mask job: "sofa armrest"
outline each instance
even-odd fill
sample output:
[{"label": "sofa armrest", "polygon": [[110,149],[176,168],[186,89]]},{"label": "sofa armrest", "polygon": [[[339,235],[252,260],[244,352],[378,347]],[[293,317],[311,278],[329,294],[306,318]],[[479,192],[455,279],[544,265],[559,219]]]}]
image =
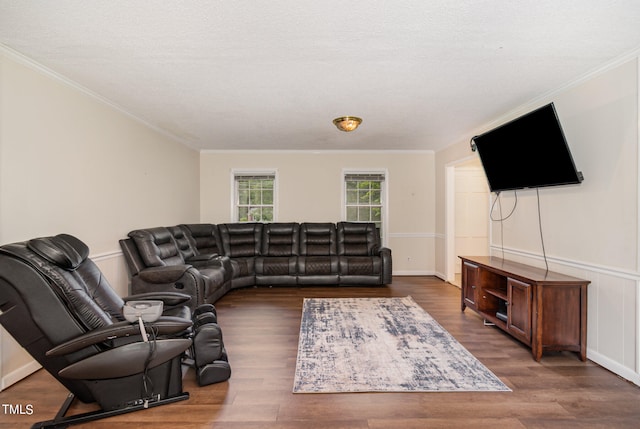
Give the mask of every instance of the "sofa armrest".
[{"label": "sofa armrest", "polygon": [[378,255],[381,256],[384,254],[391,255],[391,249],[386,247],[379,247],[377,250]]},{"label": "sofa armrest", "polygon": [[218,267],[222,267],[226,269],[230,269],[230,261],[228,257],[220,255],[216,253],[209,254],[201,254],[188,258],[185,262],[192,265],[197,268],[209,267],[213,266]]},{"label": "sofa armrest", "polygon": [[[46,352],[46,356],[60,356],[75,352],[89,346],[120,338],[127,337],[140,334],[140,326],[136,323],[133,324],[127,321],[123,321],[101,328],[96,329],[65,342]],[[182,332],[192,326],[191,320],[176,317],[166,316],[161,316],[157,321],[146,324],[156,331],[158,335],[164,335]]]},{"label": "sofa armrest", "polygon": [[189,257],[189,258],[185,261],[189,263],[196,262],[206,262],[214,260],[220,256],[216,253],[212,253],[210,254],[200,254]]},{"label": "sofa armrest", "polygon": [[391,249],[385,247],[381,247],[378,252],[379,256],[381,257],[382,263],[382,284],[392,284],[392,258]]},{"label": "sofa armrest", "polygon": [[131,277],[131,286],[130,291],[133,295],[151,293],[157,294],[172,293],[179,293],[188,295],[192,299],[187,303],[192,312],[199,304],[202,304],[205,296],[204,291],[204,279],[199,270],[190,265],[179,265],[156,267],[151,267],[142,271],[137,275]]},{"label": "sofa armrest", "polygon": [[175,265],[155,267],[150,267],[143,270],[137,276],[142,280],[148,283],[172,283],[177,281],[193,266],[182,264],[180,265]]}]

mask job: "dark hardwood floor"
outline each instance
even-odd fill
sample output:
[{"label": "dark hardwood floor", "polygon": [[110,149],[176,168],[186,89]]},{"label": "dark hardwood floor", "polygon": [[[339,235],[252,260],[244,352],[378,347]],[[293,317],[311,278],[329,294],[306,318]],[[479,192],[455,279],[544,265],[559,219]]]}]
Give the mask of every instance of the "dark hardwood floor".
[{"label": "dark hardwood floor", "polygon": [[[626,381],[591,362],[582,362],[572,353],[546,353],[540,363],[534,362],[529,349],[495,328],[484,326],[482,319],[471,311],[460,312],[460,289],[432,277],[396,277],[392,286],[379,288],[361,287],[250,288],[232,291],[216,304],[233,373],[228,382],[198,388],[192,369],[185,376],[183,389],[191,394],[190,400],[77,426],[95,428],[172,428],[268,429],[373,428],[377,429],[446,428],[635,428],[640,426],[640,387]],[[303,297],[357,297],[410,295],[448,331],[511,388],[513,392],[471,393],[364,393],[342,394],[291,394]],[[41,369],[33,375],[0,393],[0,404],[32,404],[33,415],[6,415],[0,410],[0,428],[28,427],[36,421],[52,419],[66,396],[66,390]],[[73,413],[91,410],[93,405],[79,404],[72,408]]]}]

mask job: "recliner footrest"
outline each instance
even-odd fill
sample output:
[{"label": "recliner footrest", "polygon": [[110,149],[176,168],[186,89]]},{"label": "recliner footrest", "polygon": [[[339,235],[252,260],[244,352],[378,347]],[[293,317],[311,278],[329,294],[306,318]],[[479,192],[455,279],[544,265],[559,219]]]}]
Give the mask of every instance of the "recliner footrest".
[{"label": "recliner footrest", "polygon": [[202,386],[216,383],[224,381],[230,378],[231,374],[231,369],[229,363],[225,361],[219,360],[197,369],[197,380],[199,385]]},{"label": "recliner footrest", "polygon": [[199,304],[198,306],[194,311],[194,316],[196,316],[203,313],[212,313],[217,316],[217,311],[214,305],[209,303]]},{"label": "recliner footrest", "polygon": [[217,323],[217,312],[215,306],[212,304],[207,303],[199,305],[194,311],[192,318],[196,328],[199,326],[209,323]]},{"label": "recliner footrest", "polygon": [[[197,380],[200,386],[224,381],[230,378],[231,371],[223,341],[222,331],[219,325],[214,322],[210,322],[199,325],[195,330],[193,341],[194,358]],[[215,316],[211,312],[199,314],[198,318],[202,320]]]}]

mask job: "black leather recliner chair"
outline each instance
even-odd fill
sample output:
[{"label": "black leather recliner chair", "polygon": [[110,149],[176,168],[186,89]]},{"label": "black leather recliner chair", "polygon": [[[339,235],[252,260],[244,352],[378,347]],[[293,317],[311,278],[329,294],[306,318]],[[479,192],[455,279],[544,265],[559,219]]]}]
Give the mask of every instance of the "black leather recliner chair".
[{"label": "black leather recliner chair", "polygon": [[392,262],[390,249],[381,246],[378,232],[374,223],[338,222],[337,227],[337,250],[341,284],[391,284]]},{"label": "black leather recliner chair", "polygon": [[339,284],[339,272],[337,250],[336,225],[333,223],[301,223],[300,228],[300,257],[298,261],[298,283],[302,285],[305,284],[324,284],[332,285]]},{"label": "black leather recliner chair", "polygon": [[229,223],[218,225],[224,255],[228,256],[231,260],[232,269],[235,273],[232,282],[232,288],[255,285],[255,258],[260,255],[263,223]]},{"label": "black leather recliner chair", "polygon": [[[0,246],[0,324],[50,373],[71,392],[55,419],[38,423],[32,427],[62,427],[188,399],[189,394],[182,391],[182,362],[193,362],[200,385],[229,379],[230,370],[214,308],[211,304],[200,307],[192,314],[188,306],[189,296],[181,293],[152,293],[122,298],[116,294],[95,264],[88,257],[89,249],[82,241],[70,235],[59,235]],[[123,308],[128,300],[150,300],[163,301],[165,312],[156,320],[142,325],[125,320]],[[76,398],[84,402],[98,402],[100,411],[68,416],[64,416]]]},{"label": "black leather recliner chair", "polygon": [[191,304],[193,310],[200,304],[214,302],[228,291],[231,285],[230,276],[224,268],[221,262],[216,260],[217,255],[201,255],[191,248],[189,241],[179,227],[174,227],[173,232],[183,238],[179,244],[169,228],[165,227],[146,228],[129,232],[129,239],[119,240],[131,275],[131,292],[136,293],[150,292],[161,289],[183,292],[194,298]]},{"label": "black leather recliner chair", "polygon": [[299,223],[267,223],[262,226],[262,234],[260,255],[255,257],[255,263],[256,285],[270,285],[274,284],[283,285],[297,285],[297,268],[299,248],[298,238],[299,238]]}]

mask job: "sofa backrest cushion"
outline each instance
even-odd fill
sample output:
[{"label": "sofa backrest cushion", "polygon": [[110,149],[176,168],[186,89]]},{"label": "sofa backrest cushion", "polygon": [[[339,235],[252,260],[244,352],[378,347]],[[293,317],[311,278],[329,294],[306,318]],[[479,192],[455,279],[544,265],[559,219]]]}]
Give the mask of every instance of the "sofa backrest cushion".
[{"label": "sofa backrest cushion", "polygon": [[274,256],[278,257],[289,256],[296,256],[299,252],[299,223],[270,223],[263,226],[262,234],[261,253],[262,256]]},{"label": "sofa backrest cushion", "polygon": [[222,255],[223,251],[218,228],[216,224],[185,224],[180,226],[188,232],[188,236],[192,239],[192,242],[198,254],[217,254]]},{"label": "sofa backrest cushion", "polygon": [[198,254],[195,248],[190,239],[183,229],[179,226],[173,226],[167,228],[170,232],[174,239],[176,245],[183,259],[186,260]]},{"label": "sofa backrest cushion", "polygon": [[330,256],[337,255],[336,225],[332,223],[302,223],[300,226],[300,255],[309,256]]},{"label": "sofa backrest cushion", "polygon": [[339,222],[337,225],[337,245],[338,255],[353,256],[370,256],[377,252],[379,248],[379,234],[374,223]]},{"label": "sofa backrest cushion", "polygon": [[184,264],[184,260],[172,235],[168,228],[164,227],[149,228],[131,231],[129,235],[135,242],[141,257],[147,267],[174,265]]},{"label": "sofa backrest cushion", "polygon": [[232,223],[218,225],[223,248],[225,255],[231,257],[252,257],[260,255],[260,246],[263,224],[259,223]]}]

